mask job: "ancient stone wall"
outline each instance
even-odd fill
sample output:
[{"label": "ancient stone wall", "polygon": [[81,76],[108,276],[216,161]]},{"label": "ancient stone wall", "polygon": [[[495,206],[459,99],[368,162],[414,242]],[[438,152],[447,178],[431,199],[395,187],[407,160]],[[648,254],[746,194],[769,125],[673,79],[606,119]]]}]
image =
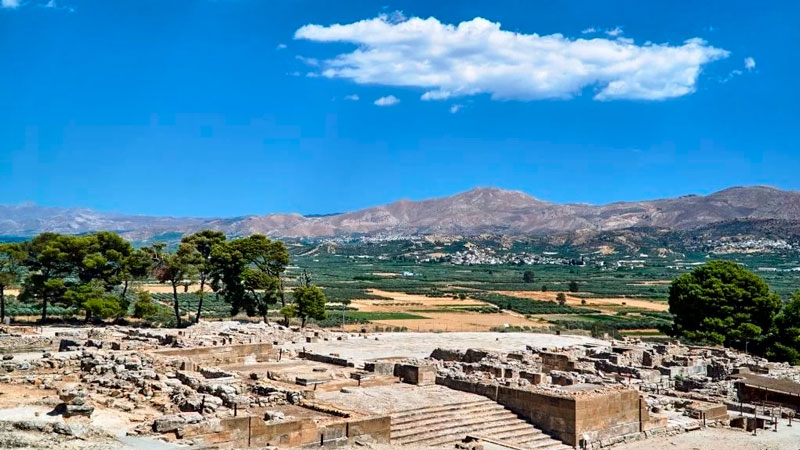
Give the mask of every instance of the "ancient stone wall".
[{"label": "ancient stone wall", "polygon": [[183,432],[183,438],[200,437],[206,443],[215,445],[221,448],[262,448],[266,446],[294,447],[311,446],[337,446],[349,443],[356,437],[368,435],[377,442],[384,443],[389,442],[390,432],[390,420],[388,416],[344,420],[323,426],[317,426],[313,420],[309,419],[290,420],[271,423],[255,416],[245,416],[207,421],[194,425],[187,425]]},{"label": "ancient stone wall", "polygon": [[615,389],[589,395],[563,396],[541,391],[534,391],[443,377],[437,377],[437,384],[441,384],[456,390],[474,393],[487,397],[506,407],[552,436],[557,438],[569,445],[579,445],[581,438],[587,438],[592,442],[613,439],[617,437],[642,431],[641,423],[649,420],[646,407],[642,405],[637,391],[626,389],[621,390]]},{"label": "ancient stone wall", "polygon": [[355,363],[352,361],[346,359],[331,355],[326,355],[314,353],[306,352],[300,352],[299,356],[302,358],[317,362],[319,362],[346,367],[354,367]]},{"label": "ancient stone wall", "polygon": [[394,368],[394,376],[399,377],[402,381],[410,384],[423,385],[429,385],[436,384],[436,371],[434,367],[430,366],[424,366],[405,364],[397,364]]},{"label": "ancient stone wall", "polygon": [[740,399],[745,402],[752,403],[770,402],[779,404],[785,407],[793,408],[800,413],[800,395],[772,390],[759,386],[753,386],[740,381],[735,384]]},{"label": "ancient stone wall", "polygon": [[578,440],[585,439],[589,442],[610,441],[617,437],[642,432],[641,423],[648,421],[647,407],[642,404],[638,391],[632,390],[611,390],[602,394],[575,398],[575,427]]},{"label": "ancient stone wall", "polygon": [[255,343],[253,344],[242,344],[208,347],[177,348],[177,349],[158,350],[153,352],[154,356],[173,357],[179,357],[190,358],[195,364],[202,365],[240,364],[245,362],[249,359],[259,362],[273,360],[277,359],[277,351],[273,348],[272,344],[266,343]]}]

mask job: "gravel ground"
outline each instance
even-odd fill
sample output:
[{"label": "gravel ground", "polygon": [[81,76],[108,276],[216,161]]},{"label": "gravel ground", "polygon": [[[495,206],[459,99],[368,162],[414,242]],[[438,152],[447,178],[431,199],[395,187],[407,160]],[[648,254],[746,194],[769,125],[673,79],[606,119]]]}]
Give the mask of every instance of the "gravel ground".
[{"label": "gravel ground", "polygon": [[673,436],[653,438],[637,442],[613,447],[614,450],[701,450],[712,449],[735,450],[800,450],[800,422],[795,422],[792,428],[787,427],[785,420],[779,424],[779,432],[760,430],[756,437],[746,431],[720,428],[710,428]]}]

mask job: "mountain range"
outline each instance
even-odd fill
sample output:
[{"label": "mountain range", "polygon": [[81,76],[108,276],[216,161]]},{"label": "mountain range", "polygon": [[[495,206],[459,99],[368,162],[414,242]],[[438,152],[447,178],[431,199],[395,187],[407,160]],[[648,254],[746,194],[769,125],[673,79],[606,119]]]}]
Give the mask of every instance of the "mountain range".
[{"label": "mountain range", "polygon": [[282,213],[226,218],[160,217],[99,212],[91,209],[44,207],[28,204],[0,206],[0,236],[30,236],[41,232],[82,233],[99,230],[118,231],[131,240],[144,241],[163,234],[181,234],[207,228],[218,229],[231,236],[259,233],[285,238],[319,238],[385,234],[412,235],[469,235],[487,233],[526,235],[585,231],[602,232],[638,228],[649,228],[665,230],[689,230],[734,220],[799,222],[800,218],[800,193],[761,186],[730,188],[707,195],[692,195],[647,201],[619,202],[601,205],[571,203],[563,204],[542,201],[522,192],[491,188],[477,188],[450,196],[419,201],[402,200],[388,204],[340,214],[309,216]]}]

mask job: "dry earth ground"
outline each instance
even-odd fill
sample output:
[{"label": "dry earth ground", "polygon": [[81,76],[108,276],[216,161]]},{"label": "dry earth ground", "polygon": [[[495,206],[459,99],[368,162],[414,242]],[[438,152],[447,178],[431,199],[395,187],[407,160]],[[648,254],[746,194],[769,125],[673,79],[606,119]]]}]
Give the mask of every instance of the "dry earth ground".
[{"label": "dry earth ground", "polygon": [[[470,307],[493,306],[485,302],[467,297],[462,300],[443,297],[429,297],[422,295],[371,289],[369,293],[383,297],[390,300],[353,300],[350,305],[360,311],[372,312],[407,313],[423,316],[425,319],[412,319],[378,320],[371,321],[373,325],[397,327],[405,327],[412,331],[488,331],[493,328],[511,325],[535,327],[546,326],[546,322],[530,320],[519,314],[508,311],[493,313],[484,313],[469,311],[458,311],[457,308]],[[365,327],[362,325],[351,325],[347,329],[358,330]],[[452,311],[442,311],[448,308]]]},{"label": "dry earth ground", "polygon": [[[596,298],[585,298],[587,304],[581,305],[582,298],[566,294],[567,304],[573,306],[578,306],[595,307],[602,310],[603,307],[616,306],[620,306],[635,307],[655,311],[668,311],[669,306],[666,302],[660,301],[641,299],[637,299],[622,297]],[[556,301],[557,292],[521,291],[498,291],[498,293],[519,298],[542,301]]]}]

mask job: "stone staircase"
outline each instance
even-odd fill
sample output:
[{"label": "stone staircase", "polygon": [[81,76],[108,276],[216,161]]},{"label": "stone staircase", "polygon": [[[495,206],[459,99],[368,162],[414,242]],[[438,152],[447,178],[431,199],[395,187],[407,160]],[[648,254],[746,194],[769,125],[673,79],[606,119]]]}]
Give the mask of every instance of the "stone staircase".
[{"label": "stone staircase", "polygon": [[534,426],[521,419],[501,405],[488,399],[482,399],[473,401],[454,403],[397,412],[391,415],[391,442],[398,444],[430,447],[441,446],[451,446],[463,439],[468,435],[499,441],[523,449],[550,450],[566,450],[571,448],[550,437]]}]

